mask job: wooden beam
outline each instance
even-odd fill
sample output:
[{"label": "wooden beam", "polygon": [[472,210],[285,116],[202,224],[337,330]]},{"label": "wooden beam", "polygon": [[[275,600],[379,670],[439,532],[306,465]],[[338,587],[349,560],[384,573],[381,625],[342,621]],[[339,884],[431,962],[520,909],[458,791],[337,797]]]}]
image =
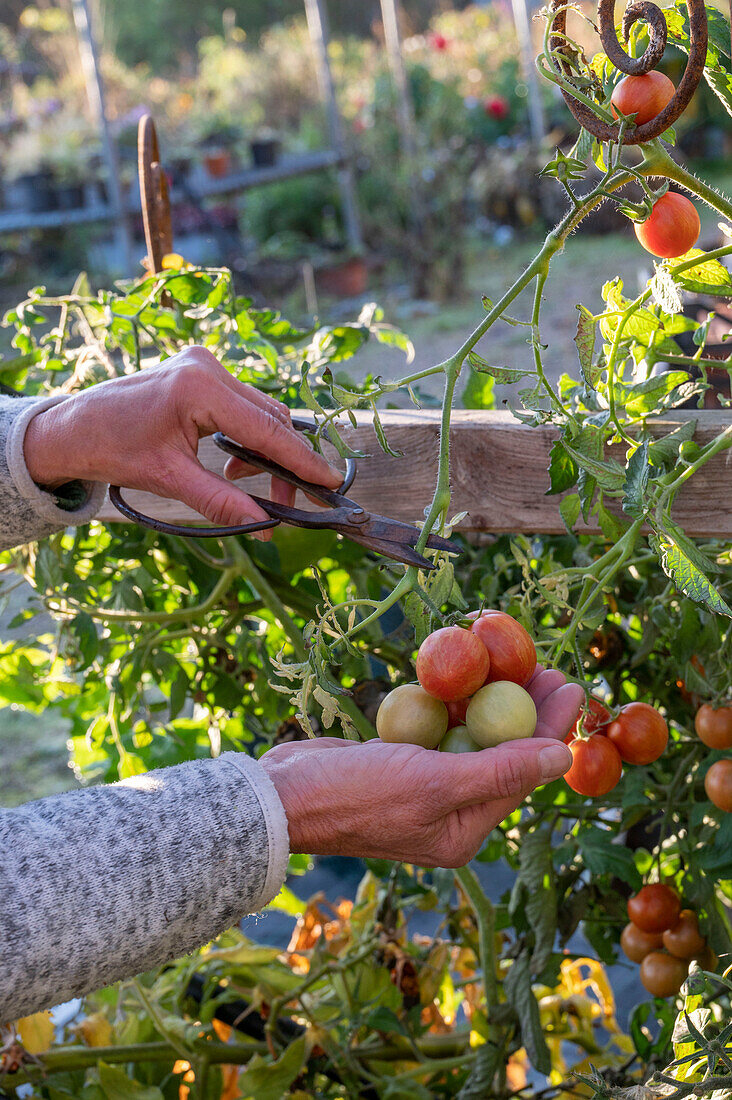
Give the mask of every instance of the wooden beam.
[{"label": "wooden beam", "polygon": [[[552,426],[531,428],[518,423],[509,412],[454,411],[451,450],[452,512],[468,511],[461,529],[486,532],[562,533],[564,529],[558,510],[559,497],[547,496],[549,449],[558,432]],[[367,452],[369,457],[359,460],[359,473],[350,495],[367,509],[412,522],[422,518],[432,496],[436,471],[439,422],[438,410],[390,410],[380,414],[391,446],[404,452],[403,458],[390,458],[378,446],[368,412],[356,413],[358,426],[343,428],[343,435],[354,448]],[[732,448],[716,456],[694,476],[692,484],[680,492],[673,515],[688,533],[695,536],[732,537]],[[649,425],[654,436],[663,435],[684,421],[698,420],[696,441],[704,445],[730,423],[730,414],[723,411],[680,411]],[[196,518],[185,506],[147,494],[130,492],[127,496],[137,509],[177,523]],[[199,455],[206,466],[220,473],[226,458],[209,439],[202,440]],[[240,483],[260,495],[268,495],[267,480],[259,476]],[[100,517],[107,522],[119,519],[119,514],[107,503]]]}]

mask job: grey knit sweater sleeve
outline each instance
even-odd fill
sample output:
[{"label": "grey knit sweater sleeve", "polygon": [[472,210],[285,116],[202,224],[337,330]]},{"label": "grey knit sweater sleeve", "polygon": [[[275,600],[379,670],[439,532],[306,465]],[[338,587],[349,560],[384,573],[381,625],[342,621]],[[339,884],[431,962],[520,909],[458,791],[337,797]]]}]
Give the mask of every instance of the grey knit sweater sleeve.
[{"label": "grey knit sweater sleeve", "polygon": [[[152,772],[114,785],[86,788],[0,812],[0,1025],[176,958],[203,944],[273,898],[284,880],[290,850],[286,817],[275,788],[260,765],[242,753],[228,753],[217,759],[198,761]],[[76,484],[78,505],[70,510],[59,507],[56,498],[32,482],[24,460],[23,442],[30,419],[59,399],[0,398],[0,550],[33,541],[73,524],[88,523],[102,504],[105,486]]]},{"label": "grey knit sweater sleeve", "polygon": [[27,427],[33,417],[65,398],[61,396],[42,398],[15,398],[0,396],[0,551],[45,537],[68,526],[84,524],[92,519],[103,503],[106,486],[92,483],[78,483],[83,489],[80,505],[70,510],[59,507],[55,496],[39,487],[31,478],[26,466],[23,450],[23,443]]},{"label": "grey knit sweater sleeve", "polygon": [[225,753],[219,758],[188,763],[156,771],[112,785],[88,788],[0,811],[0,1025],[184,955],[235,924],[246,913],[258,910],[278,893],[286,872],[289,846],[285,813],[273,784],[256,761],[242,753]]}]

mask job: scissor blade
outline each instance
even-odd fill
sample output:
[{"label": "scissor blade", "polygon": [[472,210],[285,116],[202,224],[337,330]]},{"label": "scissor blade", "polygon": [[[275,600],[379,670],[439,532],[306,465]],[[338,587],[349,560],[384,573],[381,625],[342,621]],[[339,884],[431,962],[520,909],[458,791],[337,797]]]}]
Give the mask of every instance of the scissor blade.
[{"label": "scissor blade", "polygon": [[[375,514],[369,514],[368,522],[363,524],[364,533],[373,533],[374,537],[414,547],[423,533],[420,529],[408,523]],[[439,535],[432,534],[427,541],[426,545],[432,549],[450,551],[454,553],[458,552],[453,543]]]},{"label": "scissor blade", "polygon": [[391,541],[354,533],[340,532],[352,541],[393,560],[408,565],[413,565],[425,571],[430,571],[436,569],[436,564],[418,553],[405,543]]}]

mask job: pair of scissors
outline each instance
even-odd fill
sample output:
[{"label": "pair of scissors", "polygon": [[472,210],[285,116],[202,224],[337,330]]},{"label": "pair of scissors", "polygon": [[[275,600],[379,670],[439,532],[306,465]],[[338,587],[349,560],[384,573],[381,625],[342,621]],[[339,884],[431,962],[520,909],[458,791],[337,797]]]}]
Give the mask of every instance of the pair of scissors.
[{"label": "pair of scissors", "polygon": [[[173,524],[147,516],[131,506],[123,497],[120,486],[109,487],[110,502],[129,520],[162,533],[195,538],[218,538],[241,535],[275,527],[282,523],[309,529],[330,529],[365,547],[393,560],[425,570],[434,570],[435,564],[414,549],[421,533],[417,526],[369,512],[346,495],[355,480],[357,469],[355,458],[347,458],[345,479],[337,491],[298,478],[293,472],[256,452],[250,451],[221,433],[216,433],[213,438],[219,449],[250,466],[276,477],[328,506],[328,510],[313,512],[282,504],[252,495],[252,499],[269,515],[270,519],[240,525],[211,527]],[[456,552],[454,544],[439,535],[430,535],[426,544],[431,549]],[[293,418],[292,425],[297,431],[315,431],[315,424]]]}]

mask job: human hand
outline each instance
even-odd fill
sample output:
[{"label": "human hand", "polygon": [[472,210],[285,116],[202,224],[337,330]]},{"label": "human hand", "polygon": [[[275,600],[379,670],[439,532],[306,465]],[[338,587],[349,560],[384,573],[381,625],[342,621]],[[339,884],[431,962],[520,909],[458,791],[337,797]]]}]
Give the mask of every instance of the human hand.
[{"label": "human hand", "polygon": [[[190,347],[156,367],[91,387],[36,415],[28,426],[24,442],[25,463],[34,482],[51,488],[76,479],[116,484],[179,500],[215,524],[230,525],[269,518],[262,508],[229,480],[259,472],[235,459],[227,461],[223,478],[203,468],[196,457],[199,439],[219,431],[288,468],[302,478],[336,489],[343,477],[292,428],[288,409],[280,402],[235,379],[204,347]],[[290,505],[294,500],[295,488],[273,478],[271,499]]]},{"label": "human hand", "polygon": [[535,737],[505,743],[479,752],[460,754],[443,753],[406,744],[387,744],[375,739],[364,744],[327,737],[278,745],[259,759],[277,790],[287,814],[291,851],[403,860],[429,866],[460,867],[474,857],[488,833],[511,813],[535,787],[563,775],[570,767],[572,756],[562,740],[577,717],[584,693],[579,685],[566,683],[563,673],[538,666],[527,688],[537,707],[538,719]]}]

